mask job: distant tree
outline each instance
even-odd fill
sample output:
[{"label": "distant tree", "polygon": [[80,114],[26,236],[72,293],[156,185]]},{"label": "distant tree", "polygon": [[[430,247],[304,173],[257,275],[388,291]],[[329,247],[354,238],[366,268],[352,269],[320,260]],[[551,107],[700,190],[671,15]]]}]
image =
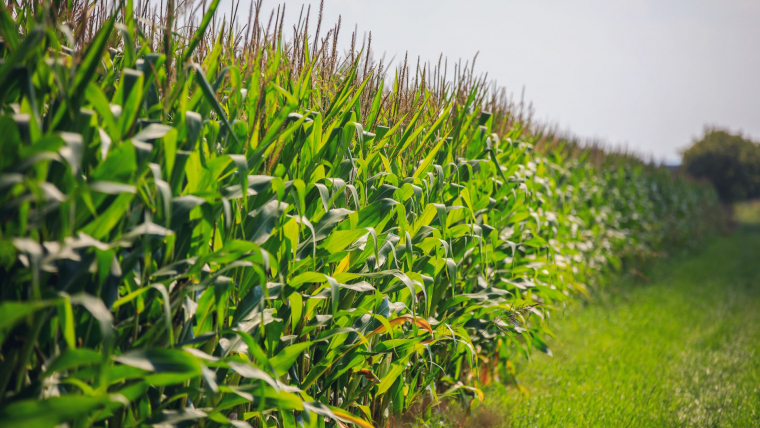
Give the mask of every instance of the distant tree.
[{"label": "distant tree", "polygon": [[705,130],[705,135],[683,153],[683,167],[687,173],[694,177],[706,179],[713,183],[719,195],[724,202],[732,202],[756,198],[760,197],[760,145],[739,135],[732,134],[724,130],[711,128]]}]

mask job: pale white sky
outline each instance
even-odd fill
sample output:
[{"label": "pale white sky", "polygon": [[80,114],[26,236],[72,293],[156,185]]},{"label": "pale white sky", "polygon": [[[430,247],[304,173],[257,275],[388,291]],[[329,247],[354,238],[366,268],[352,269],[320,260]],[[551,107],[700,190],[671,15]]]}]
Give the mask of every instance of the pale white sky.
[{"label": "pale white sky", "polygon": [[[371,30],[373,51],[402,61],[407,50],[411,59],[436,62],[440,53],[452,60],[470,60],[479,50],[476,71],[485,72],[518,96],[524,85],[527,99],[533,102],[538,118],[556,123],[582,137],[598,137],[614,145],[624,144],[640,153],[671,162],[680,160],[679,152],[708,125],[719,125],[760,140],[760,0],[467,0],[325,0],[322,36],[342,16],[342,47],[349,47],[351,30],[357,25],[360,38]],[[319,1],[287,1],[286,24],[296,21],[302,4],[312,4],[310,31],[314,32]],[[248,0],[241,0],[240,15],[247,15]],[[265,0],[263,9],[268,11],[279,2]],[[229,0],[222,1],[221,10],[229,10]]]}]

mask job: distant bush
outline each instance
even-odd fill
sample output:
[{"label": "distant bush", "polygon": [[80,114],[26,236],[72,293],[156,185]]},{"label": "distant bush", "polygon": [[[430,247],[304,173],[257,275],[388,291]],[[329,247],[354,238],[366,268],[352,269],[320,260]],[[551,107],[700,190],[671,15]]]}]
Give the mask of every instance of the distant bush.
[{"label": "distant bush", "polygon": [[707,179],[715,186],[721,199],[725,202],[741,201],[760,197],[760,145],[739,135],[735,135],[721,129],[707,129],[702,139],[696,142],[683,153],[683,166],[686,172],[694,177]]}]

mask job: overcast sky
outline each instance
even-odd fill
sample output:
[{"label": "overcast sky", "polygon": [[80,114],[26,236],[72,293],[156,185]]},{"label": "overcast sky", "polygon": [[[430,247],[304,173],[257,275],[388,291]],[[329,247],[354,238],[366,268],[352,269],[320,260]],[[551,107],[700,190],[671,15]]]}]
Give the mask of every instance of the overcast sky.
[{"label": "overcast sky", "polygon": [[[675,163],[681,158],[679,152],[701,133],[705,125],[715,125],[739,131],[760,141],[760,0],[509,0],[325,0],[323,33],[342,16],[341,38],[345,49],[350,43],[350,34],[356,24],[360,37],[371,30],[373,52],[402,60],[407,50],[410,60],[420,56],[423,61],[436,62],[440,53],[452,60],[471,58],[480,51],[475,70],[485,72],[518,96],[524,85],[526,98],[534,103],[537,118],[554,123],[582,137],[598,137],[613,145],[626,145],[640,153]],[[297,19],[302,4],[312,4],[312,17],[316,16],[320,1],[287,1],[286,24]],[[268,10],[279,2],[265,0],[263,8]],[[247,13],[247,0],[241,0],[241,9]]]}]

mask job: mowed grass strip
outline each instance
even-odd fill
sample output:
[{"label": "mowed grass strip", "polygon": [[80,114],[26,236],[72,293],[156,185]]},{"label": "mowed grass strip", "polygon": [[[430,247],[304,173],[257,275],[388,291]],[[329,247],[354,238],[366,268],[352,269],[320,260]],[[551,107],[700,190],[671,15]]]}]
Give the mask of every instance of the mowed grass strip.
[{"label": "mowed grass strip", "polygon": [[492,386],[486,402],[472,417],[472,426],[537,427],[561,426],[640,427],[760,427],[760,227],[743,225],[734,235],[715,240],[695,256],[664,261],[650,272],[651,284],[642,279],[623,281],[598,294],[587,307],[570,310],[554,322],[556,339],[550,342],[555,357],[540,354],[523,366],[518,378],[531,394],[528,399],[512,387]]}]

